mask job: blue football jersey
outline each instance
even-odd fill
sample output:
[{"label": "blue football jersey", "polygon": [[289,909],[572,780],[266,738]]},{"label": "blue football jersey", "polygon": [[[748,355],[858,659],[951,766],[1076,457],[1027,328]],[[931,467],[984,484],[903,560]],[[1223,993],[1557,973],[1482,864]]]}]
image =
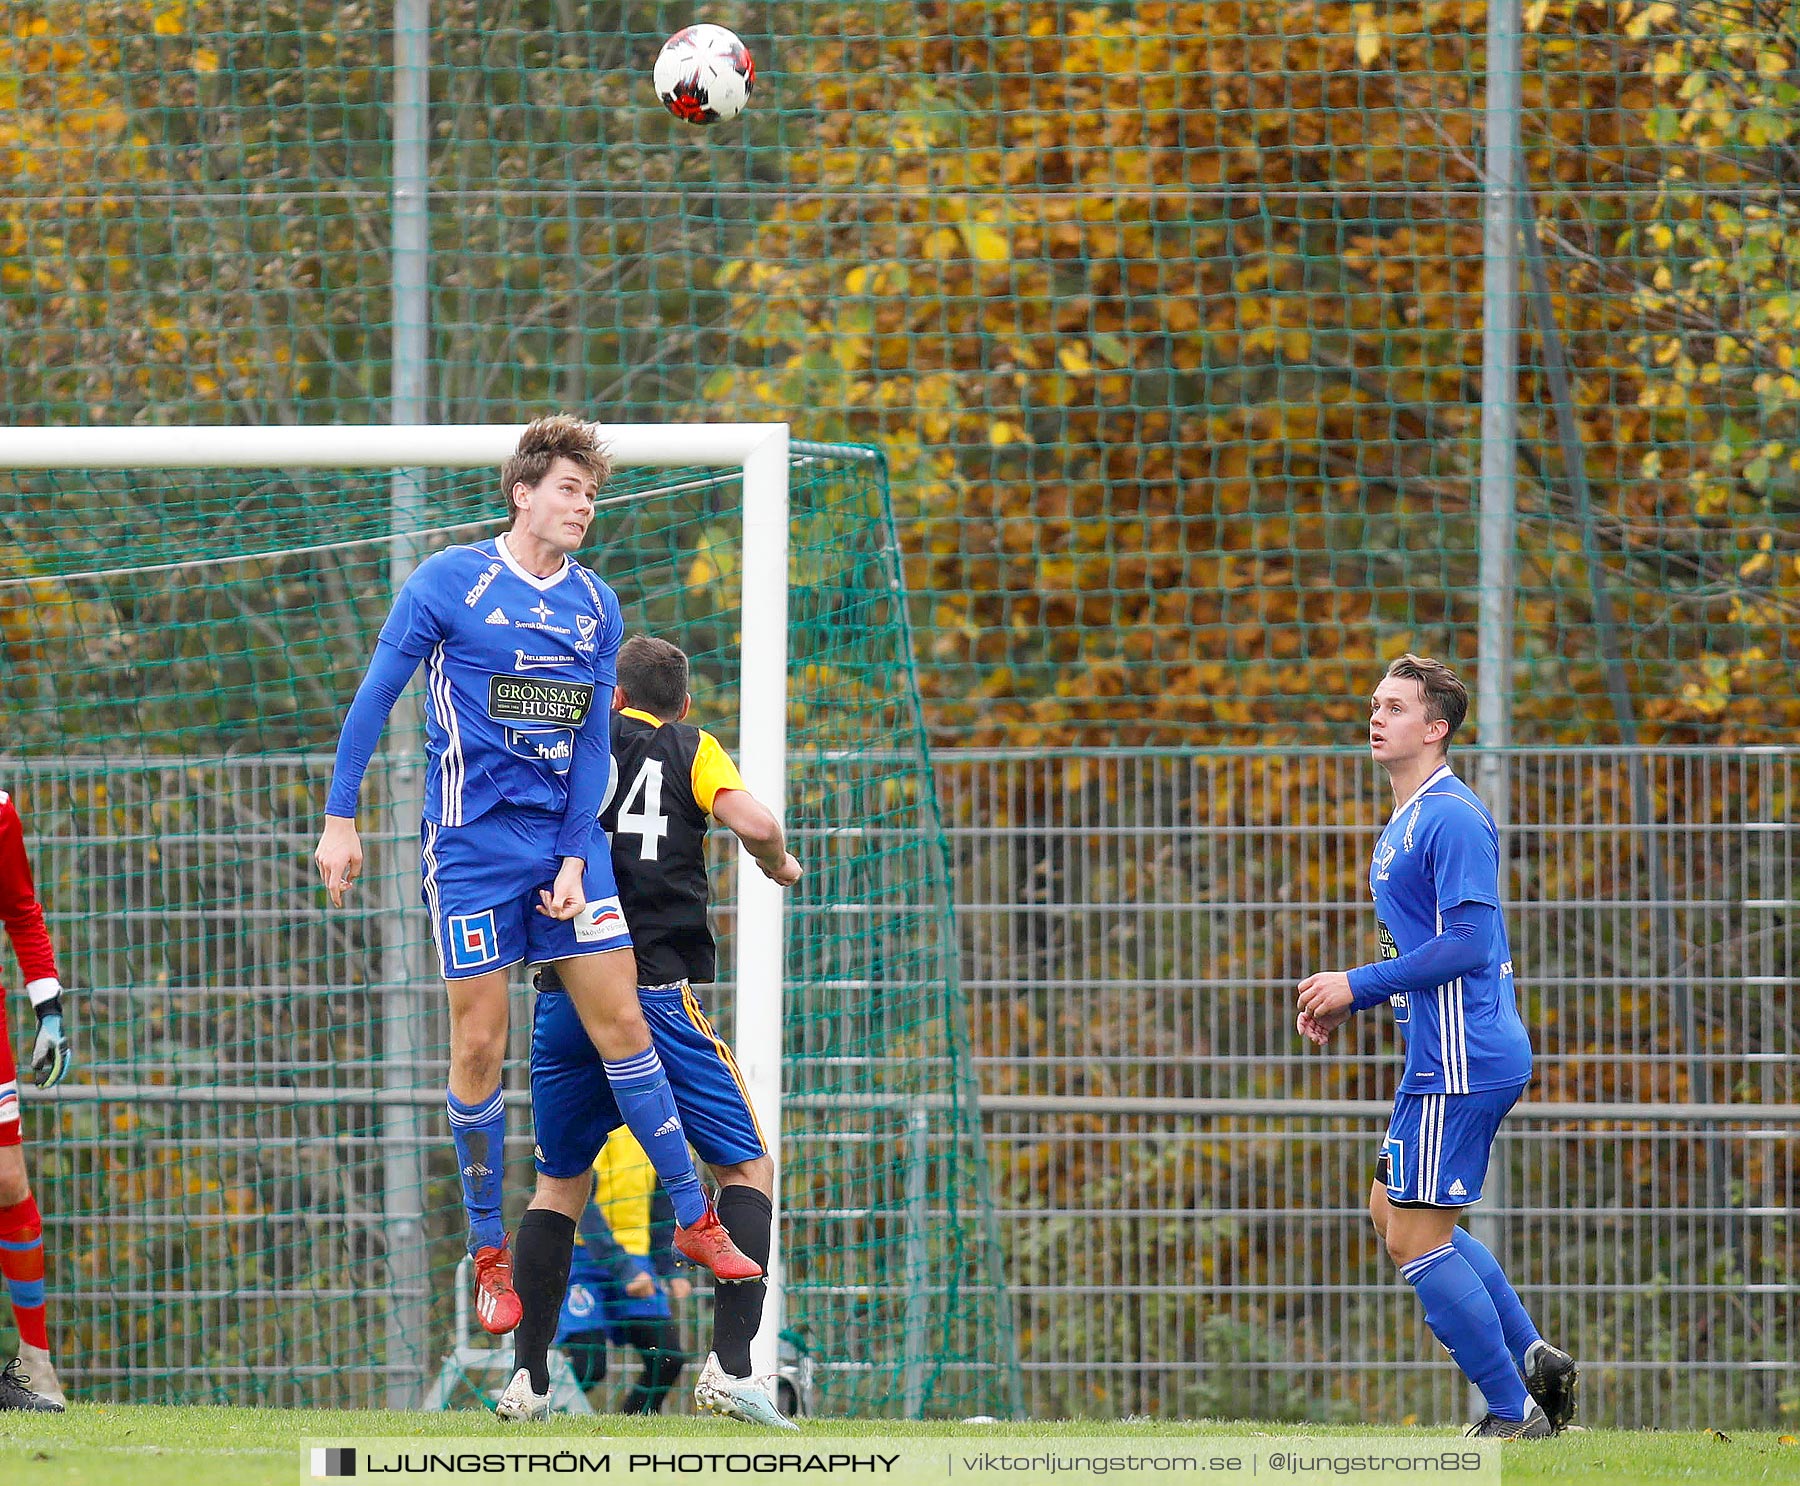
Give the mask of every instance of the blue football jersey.
[{"label": "blue football jersey", "polygon": [[441,826],[466,826],[498,805],[562,812],[577,731],[591,725],[606,729],[624,620],[616,597],[607,585],[571,559],[551,578],[538,578],[517,563],[501,538],[442,551],[422,563],[406,580],[379,638],[426,663],[428,770],[423,818]]},{"label": "blue football jersey", "polygon": [[[1447,766],[1435,773],[1395,812],[1376,843],[1371,866],[1371,886],[1379,916],[1383,951],[1389,958],[1409,953],[1442,933],[1442,912],[1462,903],[1479,903],[1498,908],[1498,828],[1485,806]],[[1410,1093],[1465,1093],[1523,1083],[1531,1074],[1532,1050],[1517,1008],[1511,953],[1502,915],[1498,914],[1480,969],[1431,991],[1394,994],[1389,1005],[1407,1043],[1401,1090]]]}]

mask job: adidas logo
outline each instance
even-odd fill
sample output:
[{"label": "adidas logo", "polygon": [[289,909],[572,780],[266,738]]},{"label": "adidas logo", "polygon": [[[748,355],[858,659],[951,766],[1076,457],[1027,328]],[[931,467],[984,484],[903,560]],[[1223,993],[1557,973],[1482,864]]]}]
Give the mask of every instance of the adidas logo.
[{"label": "adidas logo", "polygon": [[1455,1197],[1461,1197],[1466,1195],[1466,1188],[1459,1178],[1451,1184],[1448,1190],[1448,1195]]},{"label": "adidas logo", "polygon": [[477,1178],[489,1177],[493,1175],[492,1170],[486,1166],[477,1162],[466,1166],[462,1168],[462,1175],[466,1177]]},{"label": "adidas logo", "polygon": [[673,1115],[657,1129],[653,1133],[653,1138],[671,1134],[680,1128],[679,1115]]},{"label": "adidas logo", "polygon": [[485,623],[492,625],[499,625],[504,626],[509,624],[509,620],[501,608],[497,607],[486,616]]}]

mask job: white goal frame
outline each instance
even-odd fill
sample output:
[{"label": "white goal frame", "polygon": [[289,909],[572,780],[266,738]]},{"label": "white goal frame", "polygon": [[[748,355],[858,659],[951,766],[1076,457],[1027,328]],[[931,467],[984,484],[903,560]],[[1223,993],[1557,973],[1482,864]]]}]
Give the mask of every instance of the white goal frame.
[{"label": "white goal frame", "polygon": [[[743,495],[741,654],[739,764],[746,786],[784,822],[788,637],[789,427],[785,422],[596,426],[618,467],[706,467],[741,470]],[[500,467],[514,448],[525,424],[420,425],[0,428],[0,469],[313,469],[402,470]],[[783,891],[751,866],[747,855],[739,860],[736,935],[735,1053],[777,1175],[767,1301],[753,1349],[753,1372],[773,1375],[784,1311],[779,1237],[782,1014],[784,1006]]]}]

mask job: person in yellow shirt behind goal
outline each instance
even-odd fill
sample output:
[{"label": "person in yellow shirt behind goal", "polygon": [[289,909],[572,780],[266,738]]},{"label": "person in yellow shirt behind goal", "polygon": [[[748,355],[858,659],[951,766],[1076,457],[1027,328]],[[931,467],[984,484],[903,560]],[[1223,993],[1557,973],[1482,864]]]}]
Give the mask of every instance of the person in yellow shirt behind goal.
[{"label": "person in yellow shirt behind goal", "polygon": [[682,1349],[670,1300],[684,1298],[692,1291],[685,1267],[671,1249],[674,1209],[645,1152],[626,1126],[613,1131],[594,1164],[595,1190],[577,1223],[577,1238],[554,1345],[569,1359],[580,1388],[589,1391],[608,1376],[608,1344],[635,1347],[642,1361],[642,1373],[621,1402],[617,1412],[648,1415],[658,1412],[689,1359]]}]

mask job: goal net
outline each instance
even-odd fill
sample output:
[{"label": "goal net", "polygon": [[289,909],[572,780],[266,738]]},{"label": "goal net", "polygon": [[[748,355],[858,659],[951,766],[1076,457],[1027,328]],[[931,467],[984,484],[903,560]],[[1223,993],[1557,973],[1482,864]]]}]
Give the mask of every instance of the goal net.
[{"label": "goal net", "polygon": [[[86,1399],[414,1407],[455,1342],[454,1274],[463,1249],[459,1189],[442,1106],[448,1023],[418,894],[418,685],[394,716],[359,816],[370,861],[350,907],[329,910],[311,864],[338,727],[399,581],[427,553],[501,529],[496,472],[516,429],[0,431],[0,473],[11,513],[0,549],[0,681],[7,717],[0,783],[17,797],[66,980],[78,1065],[63,1089],[24,1092],[26,1145],[45,1218],[52,1338],[64,1381]],[[621,460],[582,555],[619,593],[629,629],[673,639],[692,657],[695,718],[739,756],[752,789],[779,796],[806,877],[783,898],[715,840],[721,979],[707,1000],[765,1102],[779,1086],[782,1177],[780,1300],[786,1330],[814,1365],[824,1413],[1005,1413],[1018,1381],[970,1078],[943,838],[912,670],[901,574],[881,461],[870,449],[765,442],[755,449],[712,428],[608,429]],[[525,1056],[529,989],[513,988],[507,1214],[515,1221],[532,1182]],[[686,1347],[704,1355],[709,1318],[704,1286],[681,1317]],[[18,994],[8,1004],[15,1049],[29,1047],[28,1008]]]}]

